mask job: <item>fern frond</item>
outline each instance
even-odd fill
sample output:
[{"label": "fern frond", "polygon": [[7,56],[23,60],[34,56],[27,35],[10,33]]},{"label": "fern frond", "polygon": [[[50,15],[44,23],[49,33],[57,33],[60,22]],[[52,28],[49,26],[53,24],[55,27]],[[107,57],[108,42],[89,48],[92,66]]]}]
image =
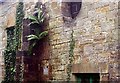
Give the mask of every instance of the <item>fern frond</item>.
[{"label": "fern frond", "polygon": [[42,14],[42,10],[40,9],[39,8],[38,15],[38,19],[40,19]]},{"label": "fern frond", "polygon": [[33,35],[28,35],[27,37],[28,39],[27,38],[28,41],[33,40],[38,40],[40,38],[38,36],[31,34]]},{"label": "fern frond", "polygon": [[48,31],[43,31],[45,32],[41,32],[39,35],[39,39],[40,39],[47,35],[48,33]]},{"label": "fern frond", "polygon": [[39,22],[38,21],[34,21],[28,24],[29,27],[31,24],[39,24]]},{"label": "fern frond", "polygon": [[32,15],[31,15],[27,18],[34,21],[37,21],[37,17]]}]

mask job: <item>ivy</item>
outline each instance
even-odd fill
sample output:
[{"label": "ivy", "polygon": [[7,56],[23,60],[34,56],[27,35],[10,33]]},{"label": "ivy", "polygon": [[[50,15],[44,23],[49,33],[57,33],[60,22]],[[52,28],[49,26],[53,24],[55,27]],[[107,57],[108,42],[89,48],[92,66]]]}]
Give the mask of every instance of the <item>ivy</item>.
[{"label": "ivy", "polygon": [[21,44],[21,37],[22,27],[22,23],[24,15],[23,8],[23,2],[19,2],[16,10],[16,22],[15,27],[11,27],[7,29],[7,45],[4,53],[5,67],[5,76],[4,81],[1,82],[4,83],[14,83],[15,81],[15,77],[16,69],[15,67],[16,63],[15,65],[16,59],[16,53],[19,48],[20,48]]},{"label": "ivy", "polygon": [[[15,46],[14,44],[15,47],[14,48],[16,51],[20,49],[21,47],[21,38],[22,32],[21,34],[22,30],[23,23],[24,13],[23,9],[24,5],[23,2],[19,2],[16,10],[16,23],[14,31],[14,40]],[[19,71],[20,70],[18,75],[17,73],[18,76],[16,77],[18,77],[17,80],[18,81],[20,81],[18,83],[22,81],[23,77],[22,67],[21,63],[19,69],[20,67]],[[17,63],[16,65],[18,65]],[[17,71],[16,70],[16,72],[17,72]]]},{"label": "ivy", "polygon": [[21,46],[21,38],[22,26],[23,22],[22,24],[24,16],[23,6],[24,8],[23,2],[19,2],[19,3],[16,10],[16,23],[14,31],[15,30],[14,32],[15,36],[15,49],[18,50]]},{"label": "ivy", "polygon": [[69,52],[69,63],[67,69],[67,75],[68,73],[67,81],[70,83],[71,75],[71,69],[73,60],[74,50],[75,45],[75,41],[73,37],[74,32],[72,28],[72,30],[71,35],[70,40],[71,38],[69,46],[70,47]]},{"label": "ivy", "polygon": [[7,31],[7,44],[6,49],[4,53],[5,67],[5,76],[4,81],[5,83],[8,82],[14,81],[15,75],[15,58],[16,52],[14,48],[13,50],[14,44],[14,27],[10,27],[12,28],[8,28]]}]

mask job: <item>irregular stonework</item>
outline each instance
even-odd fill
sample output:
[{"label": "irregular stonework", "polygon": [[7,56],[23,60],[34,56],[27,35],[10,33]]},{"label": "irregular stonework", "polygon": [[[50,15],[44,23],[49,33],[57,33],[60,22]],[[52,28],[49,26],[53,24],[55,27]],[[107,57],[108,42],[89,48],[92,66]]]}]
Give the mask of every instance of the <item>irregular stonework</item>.
[{"label": "irregular stonework", "polygon": [[[81,73],[101,73],[100,80],[103,81],[107,78],[108,81],[108,72],[109,74],[109,80],[118,80],[119,75],[118,70],[119,70],[118,61],[119,61],[118,58],[118,28],[117,24],[118,16],[118,8],[117,10],[118,3],[110,2],[112,3],[104,2],[86,2],[82,3],[82,8],[74,23],[76,25],[72,26],[70,24],[72,23],[69,23],[70,27],[69,27],[65,25],[68,25],[63,22],[61,13],[62,13],[61,5],[56,2],[54,2],[50,4],[50,13],[51,17],[49,25],[50,25],[50,29],[51,33],[50,38],[52,49],[51,59],[51,63],[53,67],[53,79],[56,80],[66,80],[67,76],[67,66],[69,63],[69,43],[70,39],[71,29],[73,26],[74,33],[73,35],[75,40],[74,57],[72,70],[71,74],[72,72]],[[75,67],[74,65],[77,65],[78,63],[79,65],[79,69],[74,69],[78,66]],[[102,77],[105,76],[107,77]]]},{"label": "irregular stonework", "polygon": [[0,82],[3,80],[4,76],[4,56],[3,56],[6,45],[7,38],[6,35],[6,30],[5,29],[15,25],[15,21],[16,7],[16,3],[12,3],[6,2],[2,4],[0,4],[0,11],[1,9],[0,16]]},{"label": "irregular stonework", "polygon": [[25,2],[24,5],[25,17],[26,18],[34,12],[35,3],[33,2]]},{"label": "irregular stonework", "polygon": [[[94,2],[84,2],[82,3],[82,7],[76,19],[72,22],[71,18],[68,17],[66,23],[63,19],[63,13],[64,9],[62,8],[66,8],[66,3],[51,2],[47,2],[46,4],[49,15],[50,16],[49,21],[49,25],[48,29],[50,33],[49,35],[50,47],[51,48],[50,53],[50,59],[49,63],[52,67],[52,79],[50,80],[59,80],[66,81],[68,77],[68,73],[67,74],[68,68],[67,70],[70,58],[69,54],[70,48],[70,44],[72,29],[73,31],[73,38],[75,41],[75,45],[73,50],[74,54],[72,63],[71,72],[69,72],[72,75],[70,76],[71,80],[76,80],[72,77],[74,77],[73,73],[100,73],[100,79],[101,81],[112,80],[110,81],[120,80],[119,71],[119,51],[120,47],[118,43],[119,43],[119,39],[118,32],[120,32],[120,28],[118,25],[119,21],[118,20],[118,3],[116,2],[98,2],[101,0],[97,0]],[[1,13],[0,11],[0,19],[2,19],[0,23],[0,33],[0,64],[3,60],[2,55],[2,53],[6,45],[6,34],[4,28],[11,27],[9,26],[14,26],[15,22],[15,15],[12,15],[16,13],[8,14],[8,15],[11,15],[8,19],[6,14],[2,14],[6,12],[5,10],[7,10],[7,5],[3,12]],[[29,3],[25,3],[24,12],[25,10],[25,18],[34,11],[35,4],[36,3],[33,2]],[[0,66],[0,76],[2,72],[2,68],[3,63]],[[15,10],[14,5],[12,10]],[[0,5],[0,7],[4,7],[2,6]],[[0,77],[1,80],[1,76]]]}]

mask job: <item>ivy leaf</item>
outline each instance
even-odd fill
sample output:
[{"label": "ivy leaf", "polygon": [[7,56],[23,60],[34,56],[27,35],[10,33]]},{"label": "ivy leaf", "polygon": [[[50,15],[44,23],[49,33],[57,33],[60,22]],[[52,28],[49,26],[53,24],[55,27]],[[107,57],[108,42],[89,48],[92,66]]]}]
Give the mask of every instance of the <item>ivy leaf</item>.
[{"label": "ivy leaf", "polygon": [[11,71],[15,70],[13,69],[15,68],[10,68]]}]

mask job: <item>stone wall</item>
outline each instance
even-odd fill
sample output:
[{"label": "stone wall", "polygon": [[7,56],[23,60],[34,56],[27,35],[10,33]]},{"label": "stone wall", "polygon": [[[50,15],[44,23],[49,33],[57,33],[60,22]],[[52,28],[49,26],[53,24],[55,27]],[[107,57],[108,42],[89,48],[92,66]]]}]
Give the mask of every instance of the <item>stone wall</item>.
[{"label": "stone wall", "polygon": [[118,70],[118,60],[118,33],[118,3],[116,2],[101,2],[97,1],[95,2],[83,2],[82,4],[82,8],[79,14],[76,19],[76,20],[67,24],[63,21],[62,17],[63,17],[62,13],[61,4],[56,2],[51,3],[49,8],[50,10],[50,22],[49,22],[51,34],[50,36],[51,46],[51,58],[52,70],[53,79],[56,80],[66,80],[68,76],[68,72],[67,74],[68,69],[67,68],[70,61],[69,52],[70,48],[69,44],[70,44],[71,37],[70,37],[72,30],[74,31],[73,36],[73,37],[75,41],[74,53],[71,70],[71,74],[70,78],[72,79],[73,76],[72,73],[100,73],[100,80],[104,80],[108,79],[108,74],[110,80],[118,80],[119,75]]},{"label": "stone wall", "polygon": [[0,3],[0,11],[1,9],[0,14],[0,83],[4,77],[4,55],[3,57],[4,50],[6,46],[7,37],[6,34],[6,30],[5,29],[15,25],[15,16],[16,12],[15,14],[16,8],[16,3],[12,3],[7,2],[3,3]]},{"label": "stone wall", "polygon": [[[118,60],[118,48],[119,50],[118,43],[118,3],[116,2],[99,2],[99,0],[96,0],[96,2],[84,2],[82,3],[82,7],[80,12],[75,20],[72,20],[68,18],[66,24],[63,20],[63,16],[62,11],[63,13],[63,8],[65,8],[66,3],[50,2],[46,3],[48,10],[50,18],[49,19],[49,26],[48,28],[49,32],[50,44],[51,48],[50,53],[50,58],[49,62],[52,67],[52,79],[50,80],[67,80],[69,76],[70,80],[75,80],[74,77],[73,73],[100,73],[100,80],[108,80],[108,78],[114,80],[118,80],[119,76],[118,69],[119,71]],[[0,8],[3,12],[0,12],[0,23],[0,52],[0,81],[2,77],[3,59],[4,61],[3,56],[2,54],[6,45],[6,37],[5,28],[16,25],[15,24],[15,13],[16,5],[11,3],[10,7],[9,4],[0,4]],[[27,17],[32,11],[32,14],[34,9],[35,3],[25,3],[25,8],[24,6],[25,13],[25,17]],[[70,46],[71,44],[71,35],[73,35],[72,39],[75,40],[75,44],[74,49],[72,49],[74,53],[71,60],[70,52],[71,48]],[[69,70],[68,68],[69,64],[71,64],[71,68]]]}]

